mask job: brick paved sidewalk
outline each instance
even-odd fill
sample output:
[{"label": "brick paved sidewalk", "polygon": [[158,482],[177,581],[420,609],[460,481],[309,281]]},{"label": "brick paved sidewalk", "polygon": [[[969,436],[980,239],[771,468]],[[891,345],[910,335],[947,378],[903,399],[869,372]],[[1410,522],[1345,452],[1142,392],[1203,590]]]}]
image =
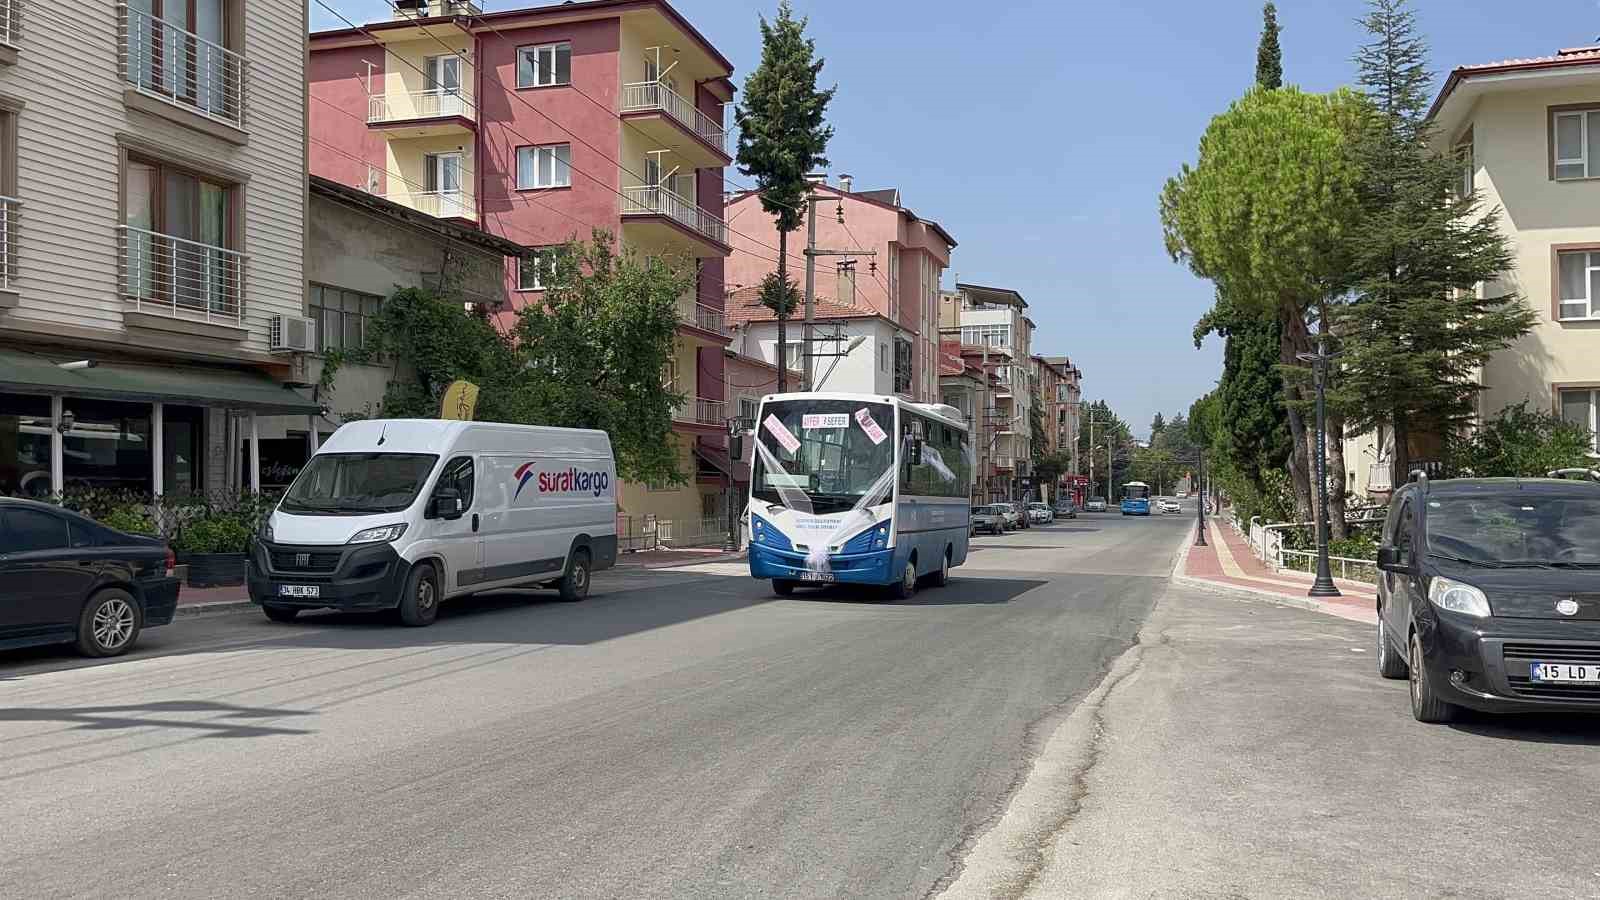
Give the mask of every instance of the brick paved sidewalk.
[{"label": "brick paved sidewalk", "polygon": [[1207,523],[1208,547],[1190,545],[1174,574],[1179,580],[1206,586],[1244,592],[1356,621],[1375,622],[1376,593],[1373,585],[1337,579],[1334,581],[1344,596],[1332,598],[1311,598],[1306,594],[1314,578],[1310,574],[1288,571],[1274,572],[1254,556],[1245,538],[1227,526],[1221,526],[1212,518]]}]

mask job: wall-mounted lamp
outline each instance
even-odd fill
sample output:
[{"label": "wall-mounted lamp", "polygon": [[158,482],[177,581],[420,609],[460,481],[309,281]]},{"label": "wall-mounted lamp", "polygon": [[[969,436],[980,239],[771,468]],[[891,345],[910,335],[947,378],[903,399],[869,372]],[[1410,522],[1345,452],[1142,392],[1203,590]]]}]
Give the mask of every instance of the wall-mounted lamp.
[{"label": "wall-mounted lamp", "polygon": [[65,410],[62,414],[60,420],[56,423],[56,428],[58,432],[64,435],[72,431],[75,423],[75,416],[73,412],[69,410]]}]

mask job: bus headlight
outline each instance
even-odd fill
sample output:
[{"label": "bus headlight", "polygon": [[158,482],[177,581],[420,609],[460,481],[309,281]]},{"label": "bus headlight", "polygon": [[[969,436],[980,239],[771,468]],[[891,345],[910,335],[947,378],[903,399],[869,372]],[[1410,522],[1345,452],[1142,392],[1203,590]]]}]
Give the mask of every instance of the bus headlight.
[{"label": "bus headlight", "polygon": [[873,539],[872,545],[874,549],[881,549],[885,547],[890,526],[886,523],[877,527]]}]

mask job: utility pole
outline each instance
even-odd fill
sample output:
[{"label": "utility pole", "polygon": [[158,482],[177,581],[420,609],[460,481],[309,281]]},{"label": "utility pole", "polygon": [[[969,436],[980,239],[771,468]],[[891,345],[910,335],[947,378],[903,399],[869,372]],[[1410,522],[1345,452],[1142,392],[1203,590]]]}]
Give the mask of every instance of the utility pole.
[{"label": "utility pole", "polygon": [[[826,195],[812,194],[806,196],[808,241],[804,254],[806,262],[804,296],[803,341],[803,391],[815,391],[814,372],[815,276],[815,265],[817,257],[838,257],[877,256],[876,251],[856,250],[817,249],[816,244],[816,205],[829,199]],[[844,210],[840,199],[836,212],[838,224],[844,224]],[[895,298],[889,298],[891,304]]]}]

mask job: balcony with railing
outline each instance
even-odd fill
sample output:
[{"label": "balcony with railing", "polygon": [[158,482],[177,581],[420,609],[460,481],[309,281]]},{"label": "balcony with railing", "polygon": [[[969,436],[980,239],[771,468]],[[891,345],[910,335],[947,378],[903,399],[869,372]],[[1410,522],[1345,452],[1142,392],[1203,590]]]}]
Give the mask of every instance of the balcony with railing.
[{"label": "balcony with railing", "polygon": [[[17,272],[17,234],[21,202],[16,198],[0,196],[0,292],[14,292]],[[4,297],[0,295],[0,306],[7,305]]]},{"label": "balcony with railing", "polygon": [[695,203],[662,186],[643,185],[623,187],[622,215],[626,226],[658,231],[650,223],[665,220],[672,223],[669,232],[642,236],[648,239],[636,243],[648,246],[681,244],[681,238],[675,241],[673,232],[683,228],[699,239],[691,249],[696,257],[728,255],[727,228],[723,220],[698,207]]},{"label": "balcony with railing", "polygon": [[682,155],[696,168],[721,168],[729,163],[726,134],[721,124],[700,110],[689,100],[662,83],[650,81],[623,85],[620,112],[631,124],[667,149]]},{"label": "balcony with railing", "polygon": [[460,189],[453,191],[422,191],[386,193],[385,198],[391,201],[437,218],[456,218],[476,221],[477,216],[473,197]]},{"label": "balcony with railing", "polygon": [[179,109],[237,129],[243,129],[245,58],[221,45],[126,4],[118,4],[121,41],[120,64],[122,77],[139,94],[155,98]]},{"label": "balcony with railing", "polygon": [[367,119],[369,127],[387,132],[393,137],[431,137],[471,132],[476,126],[475,107],[465,95],[455,90],[433,89],[420,91],[376,93],[369,95]]},{"label": "balcony with railing", "polygon": [[676,421],[701,425],[722,427],[726,420],[726,401],[697,397],[687,398],[684,404],[673,414]]},{"label": "balcony with railing", "polygon": [[130,226],[119,226],[119,289],[135,312],[234,327],[244,327],[244,298],[245,256],[238,251]]},{"label": "balcony with railing", "polygon": [[677,310],[679,321],[698,330],[728,337],[729,332],[724,311],[698,302],[692,293],[679,298]]}]

